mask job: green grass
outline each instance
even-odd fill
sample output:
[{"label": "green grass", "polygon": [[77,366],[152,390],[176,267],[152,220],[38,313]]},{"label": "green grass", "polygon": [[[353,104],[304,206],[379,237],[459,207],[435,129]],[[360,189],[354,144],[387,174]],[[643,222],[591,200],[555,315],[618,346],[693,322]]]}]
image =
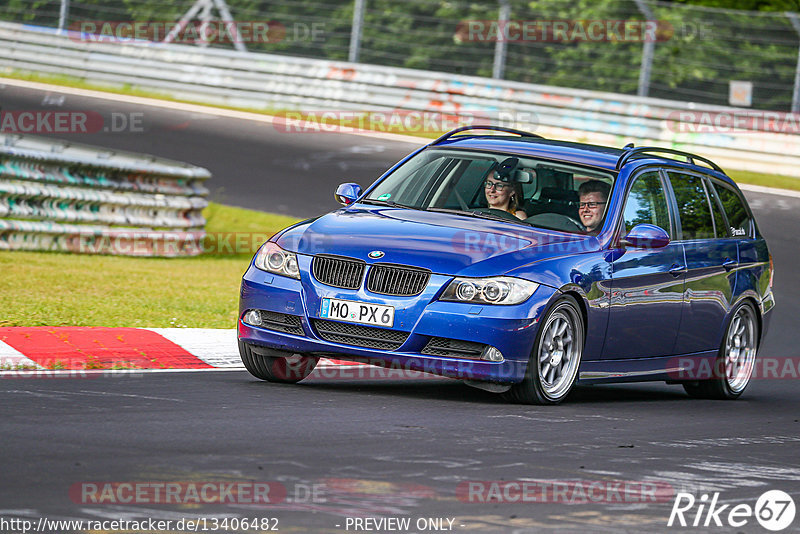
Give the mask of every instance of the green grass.
[{"label": "green grass", "polygon": [[[238,255],[223,250],[199,257],[171,259],[99,256],[44,252],[0,252],[0,326],[90,326],[234,328],[238,309],[238,295],[240,280],[252,255],[251,248],[240,247]],[[241,232],[248,236],[247,243],[258,238],[249,238],[250,233],[268,236],[297,220],[288,217],[212,204],[204,212],[208,220],[207,231],[211,233]]]},{"label": "green grass", "polygon": [[154,91],[147,91],[132,87],[128,84],[115,84],[111,83],[105,84],[87,82],[81,78],[67,75],[38,73],[16,70],[7,68],[0,71],[0,75],[6,78],[50,84],[68,87],[115,93],[136,96],[169,100],[174,100],[167,94]]},{"label": "green grass", "polygon": [[748,184],[799,191],[800,189],[800,178],[790,177],[770,174],[758,173],[748,171],[728,170],[725,172],[739,184]]},{"label": "green grass", "polygon": [[269,237],[279,230],[300,220],[292,217],[228,206],[212,202],[204,209],[203,214],[207,221],[206,228],[207,233],[224,232],[248,232],[265,234]]}]

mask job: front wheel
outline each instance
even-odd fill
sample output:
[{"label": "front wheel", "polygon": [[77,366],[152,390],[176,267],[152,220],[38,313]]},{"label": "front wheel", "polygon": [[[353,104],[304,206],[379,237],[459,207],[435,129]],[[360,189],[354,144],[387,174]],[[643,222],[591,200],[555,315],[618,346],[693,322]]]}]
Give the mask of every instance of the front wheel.
[{"label": "front wheel", "polygon": [[518,403],[547,405],[559,403],[567,397],[576,382],[584,345],[585,330],[582,315],[574,298],[565,296],[556,303],[541,323],[523,381],[515,385],[502,396],[507,400]]},{"label": "front wheel", "polygon": [[735,309],[720,348],[710,379],[684,383],[683,387],[690,396],[698,398],[715,399],[736,399],[741,395],[749,383],[755,363],[758,345],[758,325],[754,308],[750,303],[744,302]]},{"label": "front wheel", "polygon": [[255,377],[269,382],[280,383],[296,383],[305,378],[312,372],[318,362],[318,358],[299,354],[295,354],[288,357],[278,357],[266,356],[254,353],[250,346],[239,340],[239,352],[245,368]]}]

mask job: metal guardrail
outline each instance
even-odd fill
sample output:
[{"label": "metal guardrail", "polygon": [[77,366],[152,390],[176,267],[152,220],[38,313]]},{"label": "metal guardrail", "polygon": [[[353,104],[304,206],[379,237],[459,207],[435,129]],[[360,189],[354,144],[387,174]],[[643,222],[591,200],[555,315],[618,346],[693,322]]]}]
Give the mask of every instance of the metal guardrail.
[{"label": "metal guardrail", "polygon": [[18,135],[0,135],[0,250],[44,250],[141,256],[183,256],[200,254],[203,250],[205,220],[201,214],[208,191],[202,183],[210,177],[208,170],[174,162],[126,153],[115,153],[86,146]]},{"label": "metal guardrail", "polygon": [[787,121],[786,131],[775,131],[766,120],[745,121],[729,131],[701,121],[705,117],[747,116],[749,110],[573,89],[561,88],[426,71],[218,49],[144,42],[95,42],[73,33],[59,35],[51,28],[33,27],[0,21],[0,69],[74,76],[98,84],[126,86],[162,93],[178,99],[262,110],[350,110],[365,111],[396,110],[440,113],[465,117],[480,117],[477,123],[493,117],[505,126],[533,131],[546,136],[620,146],[630,142],[696,152],[718,161],[723,167],[800,177],[800,121],[790,114],[775,113],[777,121]]},{"label": "metal guardrail", "polygon": [[[176,42],[296,56],[413,68],[539,84],[728,105],[733,91],[737,99],[750,100],[754,109],[800,112],[800,65],[798,61],[798,13],[709,7],[709,3],[733,6],[735,2],[677,2],[666,0],[614,0],[593,2],[498,0],[448,0],[445,10],[441,0],[391,2],[372,0],[313,0],[289,3],[276,0],[149,0],[144,3],[109,0],[9,0],[0,14],[2,20],[69,29],[110,22],[113,27],[127,20],[155,40],[172,39]],[[226,21],[237,20],[242,38],[229,38]],[[163,28],[164,21],[189,22],[182,30]],[[266,21],[269,34],[248,31]],[[768,4],[777,9],[778,2],[748,2],[751,9]],[[784,8],[797,8],[796,2],[782,2]]]}]

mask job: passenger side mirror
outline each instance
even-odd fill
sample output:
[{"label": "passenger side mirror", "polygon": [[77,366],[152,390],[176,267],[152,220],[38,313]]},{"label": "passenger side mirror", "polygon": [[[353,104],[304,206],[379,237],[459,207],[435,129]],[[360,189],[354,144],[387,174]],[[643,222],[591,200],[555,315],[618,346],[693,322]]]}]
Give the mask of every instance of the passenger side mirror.
[{"label": "passenger side mirror", "polygon": [[341,204],[345,206],[352,204],[355,200],[361,196],[362,190],[359,184],[353,183],[343,183],[338,186],[334,194],[335,199]]},{"label": "passenger side mirror", "polygon": [[620,240],[620,244],[625,247],[644,248],[662,248],[669,244],[670,241],[669,236],[665,230],[657,226],[650,224],[639,224],[634,227],[625,237]]}]

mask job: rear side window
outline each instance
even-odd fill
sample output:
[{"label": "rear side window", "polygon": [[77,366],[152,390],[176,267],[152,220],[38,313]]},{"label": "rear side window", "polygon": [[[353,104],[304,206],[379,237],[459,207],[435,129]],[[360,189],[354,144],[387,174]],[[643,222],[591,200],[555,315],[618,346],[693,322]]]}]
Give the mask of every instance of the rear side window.
[{"label": "rear side window", "polygon": [[682,239],[686,240],[715,238],[715,234],[709,200],[701,177],[669,171],[669,176],[676,199],[682,228]]},{"label": "rear side window", "polygon": [[731,234],[735,237],[750,237],[751,219],[742,199],[737,193],[727,186],[715,182],[713,185],[720,199],[726,214],[730,228]]},{"label": "rear side window", "polygon": [[719,200],[715,192],[714,188],[709,185],[710,181],[706,180],[705,184],[709,195],[717,238],[725,238],[729,237],[728,228],[722,213]]},{"label": "rear side window", "polygon": [[625,206],[623,217],[627,234],[636,225],[645,223],[658,226],[671,234],[666,195],[658,172],[646,172],[637,177],[628,195]]}]

